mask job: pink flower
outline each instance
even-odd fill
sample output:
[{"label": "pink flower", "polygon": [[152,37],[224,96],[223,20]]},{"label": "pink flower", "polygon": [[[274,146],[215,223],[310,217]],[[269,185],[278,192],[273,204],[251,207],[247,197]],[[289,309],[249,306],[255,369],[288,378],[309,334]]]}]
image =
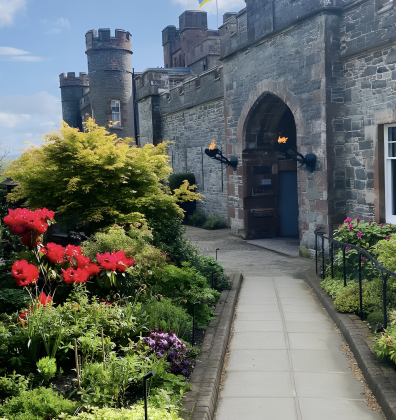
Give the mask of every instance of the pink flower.
[{"label": "pink flower", "polygon": [[340,228],[343,226],[340,224],[339,227]]},{"label": "pink flower", "polygon": [[364,263],[365,263],[366,260],[364,256],[362,259],[363,264]]},{"label": "pink flower", "polygon": [[362,238],[362,234],[363,233],[359,232],[358,231],[357,236],[360,240]]},{"label": "pink flower", "polygon": [[351,223],[352,221],[352,220],[349,216],[345,221],[344,219],[344,223]]},{"label": "pink flower", "polygon": [[385,225],[382,223],[381,222],[380,227],[383,227]]},{"label": "pink flower", "polygon": [[372,224],[372,220],[370,218],[369,220],[369,224],[371,225]]},{"label": "pink flower", "polygon": [[386,240],[389,240],[390,238],[389,234],[387,237],[386,235]]},{"label": "pink flower", "polygon": [[360,218],[358,216],[356,219],[357,223],[361,222],[360,221]]},{"label": "pink flower", "polygon": [[348,230],[351,230],[355,227],[351,224],[350,224],[347,226]]},{"label": "pink flower", "polygon": [[345,249],[346,253],[347,252],[351,250],[351,247],[347,246]]}]

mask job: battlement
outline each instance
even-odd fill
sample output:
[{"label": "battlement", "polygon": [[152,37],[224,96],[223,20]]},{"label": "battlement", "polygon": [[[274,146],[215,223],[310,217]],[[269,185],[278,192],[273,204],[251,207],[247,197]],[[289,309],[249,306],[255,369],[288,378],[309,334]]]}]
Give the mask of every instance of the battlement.
[{"label": "battlement", "polygon": [[103,49],[121,49],[126,50],[132,52],[132,37],[130,32],[124,30],[118,29],[115,30],[115,36],[111,36],[111,30],[107,28],[103,28],[98,30],[91,30],[86,33],[86,53],[90,50]]},{"label": "battlement", "polygon": [[78,77],[75,76],[75,72],[68,72],[67,75],[64,73],[60,74],[59,78],[60,82],[60,87],[75,86],[84,86],[88,87],[89,85],[89,81],[87,73],[83,72],[80,72]]}]

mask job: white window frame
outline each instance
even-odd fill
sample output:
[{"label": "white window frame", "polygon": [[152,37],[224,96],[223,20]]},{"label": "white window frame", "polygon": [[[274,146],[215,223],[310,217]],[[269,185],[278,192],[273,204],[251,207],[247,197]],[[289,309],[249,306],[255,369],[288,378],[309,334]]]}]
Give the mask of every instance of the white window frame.
[{"label": "white window frame", "polygon": [[[113,123],[113,127],[121,127],[121,105],[120,100],[111,100],[112,119]],[[117,106],[118,103],[118,106],[119,112],[114,112],[113,109],[114,108]],[[118,113],[118,118],[117,116]]]},{"label": "white window frame", "polygon": [[[392,174],[392,160],[396,160],[396,153],[394,157],[389,157],[389,144],[395,144],[396,148],[396,141],[389,142],[388,137],[388,130],[391,126],[396,128],[396,123],[393,124],[388,124],[384,125],[384,148],[385,168],[384,172],[385,176],[385,215],[386,223],[396,223],[396,214],[394,214],[392,208],[393,202],[396,198],[393,198],[394,193],[396,196],[396,186],[393,185]],[[396,207],[394,212],[396,213]],[[395,191],[395,193],[392,192]]]}]

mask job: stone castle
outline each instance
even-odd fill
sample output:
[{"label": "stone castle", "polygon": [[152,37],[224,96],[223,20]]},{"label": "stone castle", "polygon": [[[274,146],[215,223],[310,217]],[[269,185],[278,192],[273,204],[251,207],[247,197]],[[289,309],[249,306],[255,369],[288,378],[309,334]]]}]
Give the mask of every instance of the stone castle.
[{"label": "stone castle", "polygon": [[[246,0],[246,8],[236,13],[226,13],[219,30],[208,30],[206,13],[202,11],[186,11],[179,17],[179,28],[168,26],[162,32],[165,68],[150,68],[138,74],[132,71],[131,33],[117,29],[113,37],[109,29],[90,30],[86,35],[86,52],[88,59],[88,73],[60,75],[63,117],[68,124],[81,129],[84,118],[90,114],[99,125],[108,126],[110,121],[117,122],[108,130],[122,137],[134,137],[139,146],[170,141],[169,152],[171,164],[175,173],[194,172],[199,192],[205,194],[205,201],[197,206],[207,214],[218,213],[227,221],[232,233],[247,238],[299,235],[301,244],[312,248],[315,229],[322,228],[329,233],[348,216],[396,224],[396,10],[392,0]],[[205,156],[204,151],[213,140],[225,156],[238,158],[237,171]],[[310,173],[288,154],[280,152],[279,141],[302,155],[316,155],[316,169]]]}]

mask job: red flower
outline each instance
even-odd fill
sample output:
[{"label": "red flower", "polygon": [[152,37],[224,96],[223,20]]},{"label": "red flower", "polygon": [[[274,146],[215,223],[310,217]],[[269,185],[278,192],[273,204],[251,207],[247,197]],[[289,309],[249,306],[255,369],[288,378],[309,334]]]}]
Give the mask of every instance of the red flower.
[{"label": "red flower", "polygon": [[79,246],[68,245],[65,250],[65,253],[68,258],[69,256],[69,261],[72,257],[76,257],[76,256],[81,254],[82,250],[83,249]]},{"label": "red flower", "polygon": [[11,274],[15,279],[18,286],[26,286],[36,282],[39,276],[38,270],[36,266],[29,264],[25,259],[20,261],[15,261],[12,267]]},{"label": "red flower", "polygon": [[53,219],[55,213],[46,209],[39,209],[33,212],[25,208],[20,208],[15,210],[9,209],[9,215],[4,218],[4,223],[9,226],[14,234],[18,236],[22,237],[29,232],[34,231],[39,235],[40,235],[47,231],[48,227],[47,219]]},{"label": "red flower", "polygon": [[95,276],[99,274],[100,270],[100,269],[96,264],[92,263],[90,263],[86,269],[85,269],[89,276]]},{"label": "red flower", "polygon": [[27,322],[25,320],[27,316],[28,312],[28,310],[26,310],[20,314],[18,318],[18,322],[21,322],[25,327],[27,326]]},{"label": "red flower", "polygon": [[44,306],[51,302],[52,298],[50,295],[46,296],[47,295],[43,292],[39,295],[38,300],[39,304],[40,304]]},{"label": "red flower", "polygon": [[53,263],[61,263],[66,261],[65,255],[65,251],[63,247],[54,243],[48,243],[46,247],[41,249],[42,253],[47,256],[48,260]]},{"label": "red flower", "polygon": [[100,265],[102,269],[121,272],[119,273],[125,272],[127,268],[133,265],[135,261],[133,258],[127,258],[125,255],[125,251],[121,251],[115,252],[114,250],[111,254],[107,252],[103,254],[97,254],[97,260]]},{"label": "red flower", "polygon": [[83,255],[78,255],[74,257],[73,264],[74,266],[74,259],[76,262],[76,264],[78,268],[84,268],[88,267],[91,262],[91,260],[90,258]]},{"label": "red flower", "polygon": [[87,271],[83,269],[79,268],[75,269],[71,267],[66,270],[62,270],[62,276],[64,279],[65,283],[69,285],[75,283],[85,283],[88,279],[89,276]]},{"label": "red flower", "polygon": [[23,236],[21,240],[22,242],[25,246],[30,248],[39,244],[40,242],[40,238],[35,231],[31,231],[29,232],[28,232]]}]

